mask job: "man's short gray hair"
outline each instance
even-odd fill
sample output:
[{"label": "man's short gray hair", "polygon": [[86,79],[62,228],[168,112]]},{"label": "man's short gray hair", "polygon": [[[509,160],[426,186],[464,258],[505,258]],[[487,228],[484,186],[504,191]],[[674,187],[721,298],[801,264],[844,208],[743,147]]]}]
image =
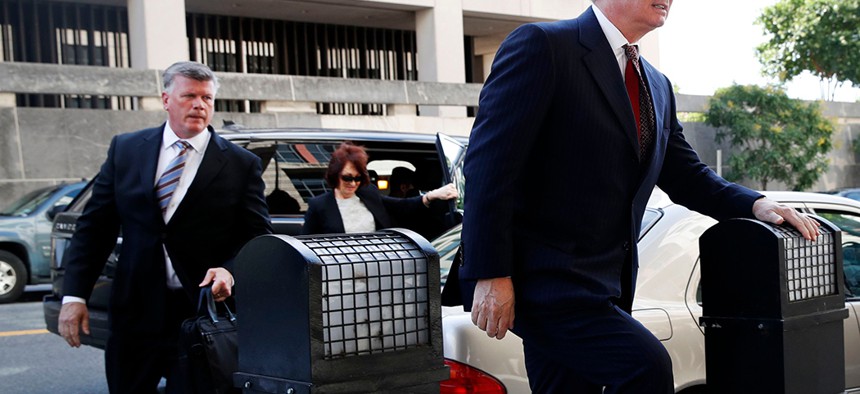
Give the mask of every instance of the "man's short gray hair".
[{"label": "man's short gray hair", "polygon": [[220,85],[216,76],[210,68],[202,63],[187,61],[181,61],[173,64],[164,71],[162,76],[163,82],[163,91],[169,94],[172,90],[174,80],[177,75],[203,82],[212,81],[216,94]]}]

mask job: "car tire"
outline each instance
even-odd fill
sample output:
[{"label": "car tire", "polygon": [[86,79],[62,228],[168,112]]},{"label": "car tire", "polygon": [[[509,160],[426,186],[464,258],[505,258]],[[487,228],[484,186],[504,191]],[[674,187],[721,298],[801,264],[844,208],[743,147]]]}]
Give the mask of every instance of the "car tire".
[{"label": "car tire", "polygon": [[25,265],[18,257],[11,253],[4,251],[0,251],[0,303],[8,303],[17,300],[22,294],[27,283],[27,271]]}]

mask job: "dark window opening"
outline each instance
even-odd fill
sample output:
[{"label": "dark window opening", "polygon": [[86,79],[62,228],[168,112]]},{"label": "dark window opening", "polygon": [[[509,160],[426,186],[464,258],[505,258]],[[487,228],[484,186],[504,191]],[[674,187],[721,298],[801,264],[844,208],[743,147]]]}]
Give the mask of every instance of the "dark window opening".
[{"label": "dark window opening", "polygon": [[[28,0],[0,0],[0,61],[99,66],[126,68],[130,66],[127,14],[125,7],[121,7],[54,1]],[[17,106],[23,107],[133,109],[137,102],[128,97],[34,94],[17,94]]]},{"label": "dark window opening", "polygon": [[[417,71],[415,33],[411,31],[237,17],[196,14],[188,14],[187,24],[191,59],[205,63],[216,71],[249,73],[391,80],[417,80]],[[387,115],[387,105],[380,104],[345,103],[317,103],[317,114],[348,115]],[[259,111],[259,106],[245,105],[245,112]],[[229,108],[239,108],[243,105],[237,103]]]}]

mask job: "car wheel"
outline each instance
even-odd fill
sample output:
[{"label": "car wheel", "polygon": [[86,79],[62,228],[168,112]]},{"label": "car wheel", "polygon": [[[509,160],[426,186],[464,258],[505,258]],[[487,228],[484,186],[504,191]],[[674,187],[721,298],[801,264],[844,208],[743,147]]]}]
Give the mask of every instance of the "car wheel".
[{"label": "car wheel", "polygon": [[0,303],[5,303],[12,302],[18,299],[23,292],[27,282],[27,271],[22,261],[16,255],[4,251],[0,251]]}]

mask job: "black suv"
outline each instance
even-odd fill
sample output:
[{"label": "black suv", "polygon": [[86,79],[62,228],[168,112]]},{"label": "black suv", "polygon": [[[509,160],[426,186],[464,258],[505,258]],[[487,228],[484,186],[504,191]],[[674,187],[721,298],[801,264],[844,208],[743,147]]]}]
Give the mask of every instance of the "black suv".
[{"label": "black suv", "polygon": [[[461,174],[449,172],[448,168],[456,168],[455,163],[461,162],[466,139],[437,135],[347,130],[295,129],[277,129],[251,130],[219,132],[220,136],[251,151],[262,159],[263,173],[273,229],[278,234],[299,235],[308,199],[328,191],[324,176],[332,152],[344,141],[351,141],[365,148],[369,156],[368,168],[372,182],[376,183],[382,193],[388,193],[388,180],[394,168],[405,167],[414,171],[413,185],[420,191],[429,191],[449,182],[455,182],[462,192],[463,181]],[[52,254],[51,259],[52,293],[43,299],[43,311],[48,330],[58,335],[57,321],[63,293],[63,256],[74,231],[76,222],[92,192],[89,184],[63,213],[56,214],[52,235]],[[82,343],[103,349],[108,333],[107,306],[110,295],[110,287],[122,240],[120,236],[116,248],[110,257],[88,301],[91,335],[81,335]],[[440,213],[438,222],[429,225],[424,221],[416,228],[406,225],[429,239],[458,223],[463,200],[447,202],[437,202],[436,210]]]}]

